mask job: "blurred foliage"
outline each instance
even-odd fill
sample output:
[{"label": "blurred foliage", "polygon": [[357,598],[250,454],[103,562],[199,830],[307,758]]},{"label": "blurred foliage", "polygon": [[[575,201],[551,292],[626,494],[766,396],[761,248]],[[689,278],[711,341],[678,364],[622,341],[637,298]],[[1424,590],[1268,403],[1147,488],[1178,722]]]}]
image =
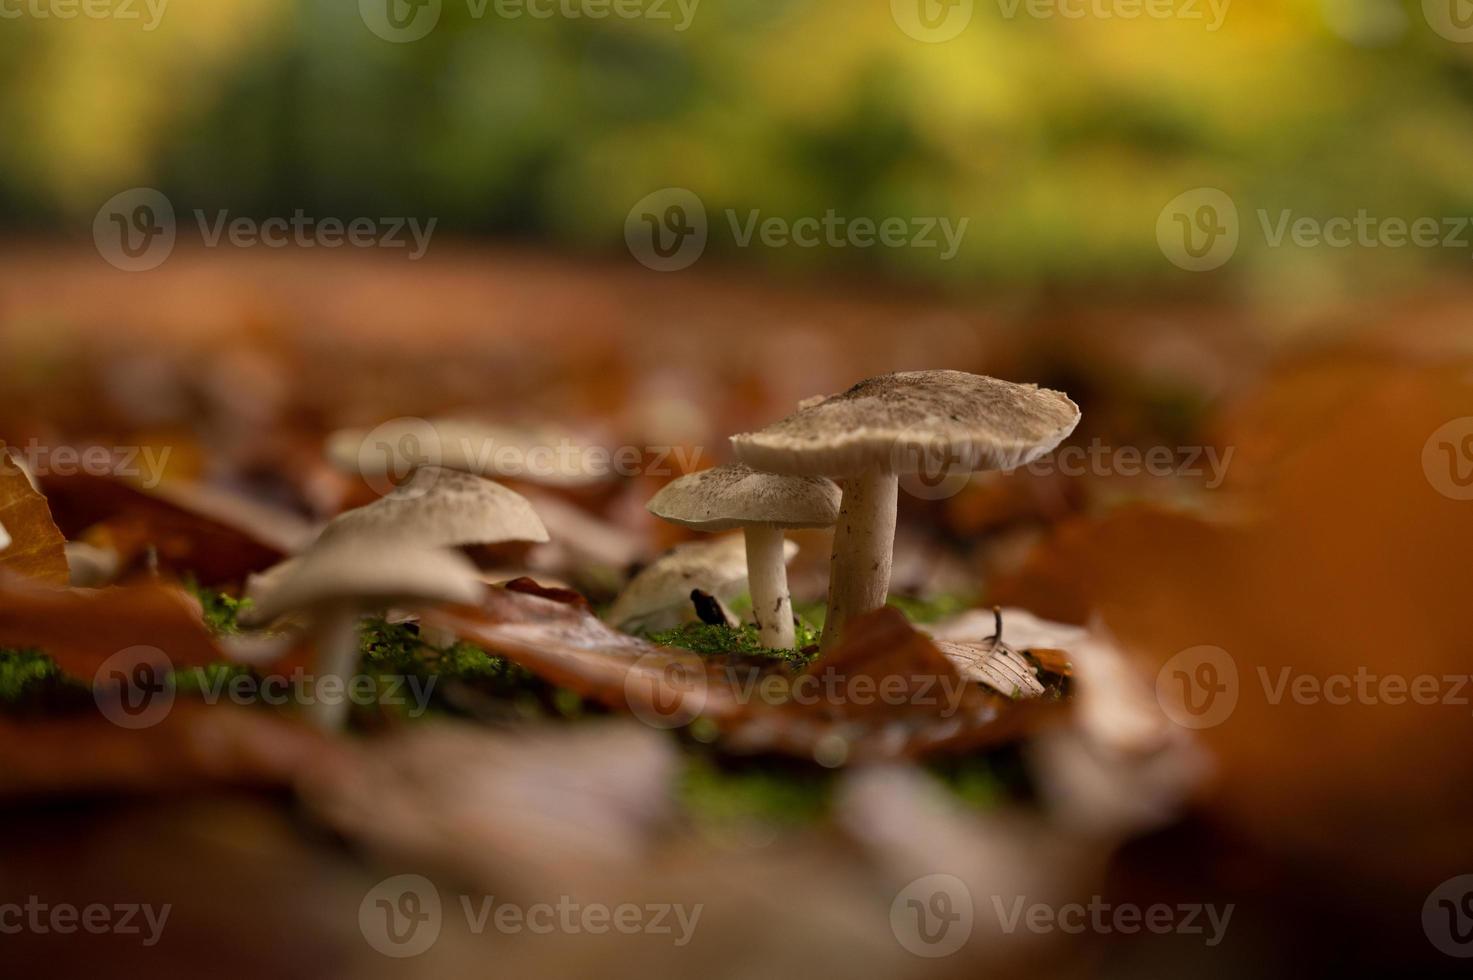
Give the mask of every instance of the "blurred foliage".
[{"label": "blurred foliage", "polygon": [[[657,188],[682,185],[700,194],[713,221],[711,252],[728,260],[800,269],[858,267],[903,278],[1034,285],[1136,281],[1200,290],[1207,281],[1164,262],[1154,235],[1163,204],[1190,187],[1219,186],[1237,201],[1244,225],[1239,257],[1210,281],[1262,294],[1336,293],[1401,280],[1412,270],[1468,262],[1463,249],[1266,248],[1257,209],[1327,218],[1359,212],[1404,217],[1473,215],[1473,192],[1460,171],[1473,151],[1473,46],[1449,43],[1430,30],[1417,3],[1371,0],[1287,0],[1274,4],[1232,3],[1219,31],[1198,20],[1005,17],[1003,4],[978,3],[969,28],[948,43],[919,43],[896,27],[888,3],[845,0],[726,0],[700,4],[688,31],[654,20],[474,17],[465,0],[445,0],[438,27],[416,43],[389,44],[366,29],[355,3],[330,0],[217,0],[168,6],[157,30],[119,21],[6,20],[0,41],[0,214],[19,227],[86,233],[99,204],[120,190],[141,184],[165,190],[180,213],[227,208],[237,215],[436,216],[442,232],[524,240],[618,256],[630,205]],[[779,216],[970,216],[972,225],[955,262],[919,249],[735,248],[724,211]]]}]

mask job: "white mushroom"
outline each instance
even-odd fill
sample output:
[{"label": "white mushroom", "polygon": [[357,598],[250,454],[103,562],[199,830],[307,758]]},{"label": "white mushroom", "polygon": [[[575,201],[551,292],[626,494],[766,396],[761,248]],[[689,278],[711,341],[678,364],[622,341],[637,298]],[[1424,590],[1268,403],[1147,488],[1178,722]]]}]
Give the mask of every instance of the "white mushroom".
[{"label": "white mushroom", "polygon": [[577,488],[608,481],[610,474],[606,454],[592,452],[569,430],[551,425],[522,426],[463,419],[430,420],[407,418],[388,422],[371,430],[343,429],[329,435],[325,450],[328,460],[340,470],[375,477],[413,467],[436,465],[488,477],[515,479],[548,487]]},{"label": "white mushroom", "polygon": [[[340,514],[325,526],[318,540],[323,544],[347,538],[402,539],[421,547],[457,547],[515,542],[547,542],[548,533],[528,501],[517,493],[490,480],[468,473],[436,466],[426,466],[416,470],[407,482],[371,504]],[[444,648],[454,643],[454,636],[434,630],[424,630],[420,636],[428,645]]]},{"label": "white mushroom", "polygon": [[[678,545],[634,577],[605,614],[606,621],[617,628],[629,631],[656,631],[673,627],[692,616],[691,592],[696,589],[727,599],[746,582],[748,573],[744,538],[737,536],[724,536],[708,542],[694,542]],[[789,559],[798,552],[797,545],[789,541],[784,543],[784,558]]]},{"label": "white mushroom", "polygon": [[[404,539],[378,540],[368,537],[344,537],[335,541],[319,542],[281,571],[271,590],[239,615],[242,626],[264,626],[291,612],[304,611],[313,617],[317,639],[317,684],[328,678],[336,679],[344,688],[356,670],[359,646],[357,624],[364,612],[393,604],[444,603],[473,604],[481,601],[485,589],[472,562],[456,552],[408,544]],[[327,731],[341,728],[347,713],[347,697],[328,704],[320,694],[305,709],[310,721]]]},{"label": "white mushroom", "polygon": [[931,473],[938,467],[950,472],[1016,468],[1050,451],[1072,432],[1080,417],[1078,407],[1063,393],[956,371],[927,371],[890,374],[862,381],[841,394],[805,401],[796,413],[760,431],[732,438],[737,457],[754,468],[773,473],[827,476],[843,480],[843,496],[831,564],[829,602],[821,647],[832,648],[847,621],[882,606],[888,594],[900,474]]},{"label": "white mushroom", "polygon": [[729,464],[682,477],[665,486],[647,505],[650,512],[669,522],[702,531],[713,532],[743,528],[749,586],[761,643],[771,649],[791,649],[795,642],[794,623],[783,549],[785,529],[830,527],[838,517],[840,490],[832,481],[817,477],[791,477],[758,472],[742,464]]}]

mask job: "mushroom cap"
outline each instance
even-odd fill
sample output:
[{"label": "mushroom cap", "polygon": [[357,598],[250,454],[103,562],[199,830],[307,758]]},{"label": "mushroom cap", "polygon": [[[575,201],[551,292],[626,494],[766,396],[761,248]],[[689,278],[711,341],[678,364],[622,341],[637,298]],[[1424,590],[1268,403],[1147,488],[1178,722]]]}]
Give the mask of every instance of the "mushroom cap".
[{"label": "mushroom cap", "polygon": [[743,464],[737,463],[717,467],[681,477],[662,488],[647,505],[649,511],[664,520],[701,531],[720,531],[752,525],[769,525],[782,528],[814,528],[832,526],[838,518],[841,492],[837,485],[821,477],[800,477],[758,472]]},{"label": "mushroom cap", "polygon": [[387,422],[371,430],[345,429],[332,433],[326,441],[325,455],[336,468],[366,476],[383,475],[393,462],[440,466],[489,477],[513,479],[551,487],[576,488],[607,482],[611,475],[608,465],[598,465],[597,459],[607,460],[607,453],[592,453],[571,430],[548,424],[528,425],[496,424],[473,419],[453,418],[431,420],[407,418]]},{"label": "mushroom cap", "polygon": [[[726,599],[747,582],[746,543],[741,535],[731,535],[707,541],[679,544],[637,574],[626,586],[605,615],[606,621],[617,627],[623,628],[640,620],[675,609],[690,608],[690,591],[698,589]],[[797,552],[799,546],[788,540],[784,546],[784,560],[790,560]],[[662,620],[653,628],[664,628],[667,624]],[[680,621],[677,617],[667,625],[673,626]]]},{"label": "mushroom cap", "polygon": [[1065,394],[1029,384],[1019,384],[958,371],[943,370],[895,373],[867,379],[839,394],[804,401],[797,412],[761,430],[731,437],[737,456],[752,467],[775,473],[848,477],[875,470],[905,474],[929,471],[934,464],[967,471],[1018,468],[1056,447],[1077,425],[1081,411]]},{"label": "mushroom cap", "polygon": [[239,616],[243,626],[262,626],[286,614],[334,602],[359,600],[370,606],[412,602],[479,603],[486,589],[474,564],[454,551],[409,545],[403,542],[349,538],[315,546],[281,567],[270,588]]},{"label": "mushroom cap", "polygon": [[424,547],[450,547],[518,541],[545,542],[550,539],[539,517],[524,497],[493,481],[466,472],[435,466],[427,466],[416,469],[408,481],[375,502],[340,514],[324,528],[318,540],[324,543],[346,538],[402,538]]}]

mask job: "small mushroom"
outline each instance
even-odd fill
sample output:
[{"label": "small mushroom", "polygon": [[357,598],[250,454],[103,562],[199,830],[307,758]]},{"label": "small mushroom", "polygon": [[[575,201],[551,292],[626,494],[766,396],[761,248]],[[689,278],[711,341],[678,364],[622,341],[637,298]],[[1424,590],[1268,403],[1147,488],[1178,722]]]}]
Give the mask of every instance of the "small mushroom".
[{"label": "small mushroom", "polygon": [[745,538],[746,562],[754,614],[763,646],[775,649],[790,649],[795,645],[794,624],[783,549],[785,529],[832,527],[839,513],[840,488],[822,477],[791,477],[758,472],[743,464],[729,464],[682,477],[665,486],[647,505],[650,512],[669,522],[701,531],[714,532],[743,528]]},{"label": "small mushroom", "polygon": [[436,465],[493,478],[513,479],[546,487],[570,489],[595,485],[611,479],[607,452],[592,452],[572,431],[553,425],[523,426],[454,418],[431,420],[408,418],[388,422],[371,430],[343,429],[329,435],[325,450],[329,462],[343,471],[376,477],[394,471],[397,467]]},{"label": "small mushroom", "polygon": [[528,501],[521,495],[487,478],[437,465],[416,469],[409,480],[375,502],[340,514],[326,525],[318,539],[320,543],[362,534],[401,536],[427,547],[456,547],[517,541],[544,542],[550,540],[544,526]]},{"label": "small mushroom", "polygon": [[[472,562],[456,552],[414,545],[401,538],[344,537],[331,541],[320,541],[297,558],[277,576],[272,589],[240,614],[241,626],[262,627],[291,612],[307,612],[313,621],[317,642],[317,679],[335,677],[345,685],[356,669],[359,647],[357,624],[363,613],[395,604],[441,603],[474,604],[482,599],[485,589]],[[347,699],[331,705],[318,698],[305,708],[308,718],[321,729],[341,729],[347,712]]]},{"label": "small mushroom", "polygon": [[754,468],[775,473],[832,477],[843,481],[843,495],[831,562],[829,600],[821,648],[831,649],[848,620],[880,607],[888,595],[900,475],[929,472],[932,460],[954,473],[1023,466],[1057,446],[1078,425],[1079,408],[1063,393],[956,371],[923,371],[891,374],[864,380],[841,394],[804,401],[797,412],[757,432],[732,437],[737,457]]},{"label": "small mushroom", "polygon": [[[421,547],[460,547],[520,541],[541,543],[550,540],[544,526],[526,498],[495,482],[466,472],[435,466],[426,466],[416,470],[408,481],[375,502],[339,515],[326,525],[317,541],[323,544],[346,538],[402,539]],[[427,644],[443,648],[453,643],[453,636],[428,629],[421,634]]]},{"label": "small mushroom", "polygon": [[[723,598],[728,597],[747,581],[748,572],[744,539],[737,536],[725,536],[706,542],[694,542],[678,545],[637,574],[626,586],[605,614],[605,620],[617,628],[629,631],[658,631],[676,626],[695,615],[690,593],[698,590]],[[789,559],[798,552],[797,545],[789,540],[783,547],[784,558]]]}]

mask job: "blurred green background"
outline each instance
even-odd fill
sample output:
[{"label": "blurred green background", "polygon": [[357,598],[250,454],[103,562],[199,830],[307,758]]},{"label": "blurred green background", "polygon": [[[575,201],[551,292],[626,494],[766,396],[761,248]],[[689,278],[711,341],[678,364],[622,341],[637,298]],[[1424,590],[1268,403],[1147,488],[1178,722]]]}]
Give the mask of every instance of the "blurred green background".
[{"label": "blurred green background", "polygon": [[[946,43],[922,43],[901,30],[887,0],[704,0],[687,31],[657,20],[474,17],[466,0],[446,0],[436,29],[414,43],[390,43],[370,32],[352,0],[172,0],[151,32],[138,21],[41,18],[22,5],[59,0],[6,0],[0,43],[0,214],[9,233],[86,236],[99,205],[118,191],[143,184],[164,190],[179,211],[228,208],[237,215],[436,216],[440,233],[623,258],[623,222],[633,203],[656,189],[677,185],[697,191],[714,217],[727,208],[791,217],[811,214],[968,216],[972,223],[955,262],[918,249],[734,249],[729,235],[712,235],[711,253],[724,261],[787,270],[846,269],[973,290],[995,286],[1227,291],[1269,298],[1356,296],[1467,268],[1468,248],[1268,248],[1256,212],[1317,216],[1473,216],[1473,45],[1453,43],[1430,28],[1420,3],[1361,0],[1236,0],[1215,32],[1206,19],[1007,17],[1003,0],[978,0],[968,27]],[[1200,185],[1224,189],[1242,212],[1243,240],[1232,263],[1203,277],[1165,261],[1154,232],[1165,202]]]}]

